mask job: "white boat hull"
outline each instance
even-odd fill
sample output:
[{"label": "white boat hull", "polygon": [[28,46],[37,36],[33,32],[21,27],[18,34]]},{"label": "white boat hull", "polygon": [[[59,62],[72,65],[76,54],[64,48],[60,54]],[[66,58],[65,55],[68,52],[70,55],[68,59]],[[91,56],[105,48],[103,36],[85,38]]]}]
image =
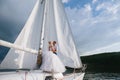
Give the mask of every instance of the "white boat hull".
[{"label": "white boat hull", "polygon": [[[38,71],[26,71],[12,72],[1,72],[0,75],[0,80],[45,80],[46,76],[50,76],[53,74],[47,73],[40,71],[36,70]],[[84,76],[85,73],[74,73],[76,74],[65,75],[63,79],[64,80],[83,80]]]},{"label": "white boat hull", "polygon": [[76,74],[72,74],[68,76],[63,76],[65,77],[64,80],[83,80],[85,73],[74,73]]}]

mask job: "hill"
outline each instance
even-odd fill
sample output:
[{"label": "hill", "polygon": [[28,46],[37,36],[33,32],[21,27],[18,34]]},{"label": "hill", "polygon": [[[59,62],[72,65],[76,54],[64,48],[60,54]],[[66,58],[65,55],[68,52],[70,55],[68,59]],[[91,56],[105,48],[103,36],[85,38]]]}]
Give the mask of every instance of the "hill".
[{"label": "hill", "polygon": [[109,53],[103,53],[89,56],[85,56],[81,57],[81,59],[83,63],[83,64],[87,64],[87,68],[86,71],[89,72],[120,72],[120,52],[113,52]]}]

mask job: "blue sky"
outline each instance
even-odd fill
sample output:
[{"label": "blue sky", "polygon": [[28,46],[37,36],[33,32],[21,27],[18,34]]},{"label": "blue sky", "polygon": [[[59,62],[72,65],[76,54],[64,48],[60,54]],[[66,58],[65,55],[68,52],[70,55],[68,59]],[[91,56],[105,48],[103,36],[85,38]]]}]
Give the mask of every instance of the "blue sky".
[{"label": "blue sky", "polygon": [[[88,55],[105,52],[120,51],[120,0],[63,0],[63,1],[65,8],[73,33],[77,46],[78,49],[80,53],[80,55]],[[9,41],[13,42],[13,38],[15,39],[18,34],[24,25],[31,12],[36,0],[1,0],[0,3],[0,39],[2,39],[6,40],[9,38],[8,42]],[[5,36],[2,36],[3,35]]]},{"label": "blue sky", "polygon": [[120,51],[120,22],[120,0],[64,0],[65,2],[66,11],[70,22],[71,26],[73,32],[77,43],[80,43],[77,46],[78,49],[82,56],[83,55],[88,55],[105,52]]}]

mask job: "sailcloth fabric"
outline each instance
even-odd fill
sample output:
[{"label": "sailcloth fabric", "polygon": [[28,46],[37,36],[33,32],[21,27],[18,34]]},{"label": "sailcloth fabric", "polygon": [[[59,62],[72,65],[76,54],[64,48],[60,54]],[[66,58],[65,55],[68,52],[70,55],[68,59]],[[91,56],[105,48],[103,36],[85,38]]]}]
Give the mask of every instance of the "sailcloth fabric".
[{"label": "sailcloth fabric", "polygon": [[[44,36],[43,47],[42,49],[44,53],[44,51],[48,51],[48,42],[51,41],[56,41],[57,43],[57,55],[64,64],[66,66],[74,68],[78,68],[82,67],[82,64],[77,52],[74,41],[73,39],[71,30],[70,30],[68,21],[62,4],[61,0],[38,0],[28,20],[26,24],[22,30],[20,34],[16,40],[14,44],[19,45],[22,47],[25,47],[34,49],[38,50],[40,45],[41,39],[41,35]],[[27,52],[15,50],[16,49],[10,49],[10,50],[5,58],[2,62],[1,64],[1,68],[10,69],[15,69],[24,68],[31,69],[35,67],[36,66],[37,56],[38,55],[31,54],[27,54]],[[41,34],[41,30],[45,30],[42,32],[45,34]]]},{"label": "sailcloth fabric", "polygon": [[[44,3],[40,3],[42,2],[39,0],[38,0],[29,18],[27,22],[23,28],[21,32],[16,40],[14,44],[18,45],[24,48],[25,47],[38,50],[39,49],[41,30],[42,22],[41,24],[42,20],[42,16],[44,11]],[[5,58],[2,62],[0,66],[0,68],[9,69],[15,69],[24,68],[31,69],[35,67],[37,58],[37,55],[32,54],[28,54],[27,52],[15,50],[16,49],[10,49]]]},{"label": "sailcloth fabric", "polygon": [[51,41],[57,41],[57,48],[58,46],[57,50],[58,48],[57,54],[64,64],[66,66],[74,68],[78,68],[82,67],[82,64],[79,56],[78,55],[75,45],[72,35],[72,33],[69,27],[69,24],[64,10],[61,0],[46,0],[45,8],[45,12],[46,16],[44,18],[44,36],[43,49],[44,51],[48,50],[48,42]]},{"label": "sailcloth fabric", "polygon": [[66,66],[72,67],[74,68],[78,68],[82,67],[82,64],[79,56],[78,55],[75,45],[72,34],[69,23],[68,22],[67,17],[64,10],[61,0],[53,0],[54,2],[54,10],[55,18],[56,24],[55,22],[56,26],[56,31],[58,43],[59,50],[58,53],[60,54],[58,54]]},{"label": "sailcloth fabric", "polygon": [[47,51],[48,49],[48,42],[51,41],[57,41],[56,29],[55,26],[56,28],[55,20],[54,11],[54,7],[53,0],[46,0],[45,5],[45,12],[44,23],[43,21],[44,25],[43,24],[44,28],[44,36],[43,47],[43,51]]}]

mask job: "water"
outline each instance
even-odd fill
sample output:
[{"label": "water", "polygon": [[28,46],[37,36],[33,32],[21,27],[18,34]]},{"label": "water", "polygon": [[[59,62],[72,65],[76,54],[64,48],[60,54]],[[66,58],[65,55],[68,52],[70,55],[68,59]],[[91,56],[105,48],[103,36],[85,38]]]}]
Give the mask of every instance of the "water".
[{"label": "water", "polygon": [[[120,80],[120,73],[110,73],[96,72],[86,72],[83,80]],[[15,69],[5,69],[7,70],[3,69],[5,70],[1,69],[0,68],[0,72],[9,71],[15,71]],[[71,69],[67,69],[67,73],[70,73],[74,71]],[[30,70],[24,69],[20,69],[23,70],[29,71]]]},{"label": "water", "polygon": [[84,77],[84,80],[120,80],[120,73],[86,73]]},{"label": "water", "polygon": [[[120,80],[120,75],[119,68],[117,73],[115,70],[115,68],[112,68],[112,71],[109,70],[110,71],[105,71],[107,70],[108,69],[104,68],[100,69],[101,68],[98,69],[97,67],[97,70],[95,69],[95,67],[93,71],[93,68],[90,67],[92,66],[88,66],[88,67],[85,72],[84,80]],[[67,69],[66,73],[73,73],[73,69]],[[78,70],[75,71],[78,72],[79,72],[79,68]],[[102,69],[104,69],[106,69],[106,70],[104,70],[104,73],[103,70]],[[97,71],[98,70],[101,70],[102,70],[102,71]]]},{"label": "water", "polygon": [[105,53],[99,54],[88,56],[81,57],[83,63],[86,64],[87,64],[86,74],[85,75],[84,80],[120,80],[120,52],[112,52],[110,53]]}]

